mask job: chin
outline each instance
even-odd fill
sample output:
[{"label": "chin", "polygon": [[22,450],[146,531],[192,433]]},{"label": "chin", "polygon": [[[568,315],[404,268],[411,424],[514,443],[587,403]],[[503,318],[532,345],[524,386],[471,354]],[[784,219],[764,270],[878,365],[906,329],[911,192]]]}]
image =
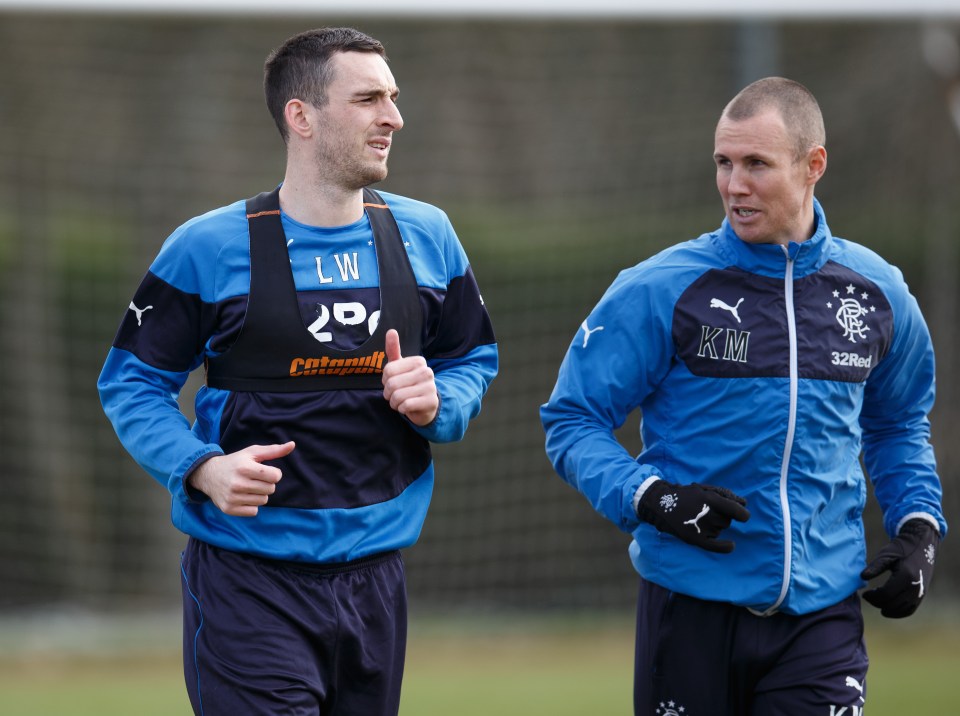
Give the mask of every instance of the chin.
[{"label": "chin", "polygon": [[363,182],[363,186],[367,186],[384,180],[388,175],[387,167],[384,165],[378,167],[372,168],[364,172],[362,176],[360,177]]},{"label": "chin", "polygon": [[359,190],[377,183],[384,180],[387,176],[387,171],[385,170],[375,172],[373,171],[366,171],[357,175],[352,183],[347,184],[349,188]]},{"label": "chin", "polygon": [[755,231],[749,231],[739,230],[734,226],[734,230],[739,239],[745,243],[752,244],[760,244],[769,243],[768,237]]}]

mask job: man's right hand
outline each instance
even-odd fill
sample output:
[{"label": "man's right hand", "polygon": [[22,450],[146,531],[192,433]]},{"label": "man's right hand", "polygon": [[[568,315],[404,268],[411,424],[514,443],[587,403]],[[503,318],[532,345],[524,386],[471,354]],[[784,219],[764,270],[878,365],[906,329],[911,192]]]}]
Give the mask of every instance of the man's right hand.
[{"label": "man's right hand", "polygon": [[254,445],[236,452],[208,459],[193,471],[187,479],[189,486],[206,494],[221,511],[230,516],[252,517],[257,515],[259,507],[265,505],[283,474],[278,468],[261,464],[266,461],[284,457],[293,451],[296,445],[292,441],[284,444]]},{"label": "man's right hand", "polygon": [[734,541],[717,539],[720,533],[730,526],[732,519],[743,523],[750,518],[745,499],[722,487],[696,484],[676,485],[661,479],[649,484],[640,499],[637,509],[639,518],[652,524],[659,530],[671,534],[688,543],[712,552],[729,553],[734,549]]}]

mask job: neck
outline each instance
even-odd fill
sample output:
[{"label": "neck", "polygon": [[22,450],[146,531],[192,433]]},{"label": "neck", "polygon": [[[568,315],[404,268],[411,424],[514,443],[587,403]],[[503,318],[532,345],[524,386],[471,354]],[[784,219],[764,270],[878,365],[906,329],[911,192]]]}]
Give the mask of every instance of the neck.
[{"label": "neck", "polygon": [[813,237],[817,228],[817,223],[815,211],[813,205],[812,194],[804,204],[801,225],[805,228],[799,235],[796,240],[799,244]]},{"label": "neck", "polygon": [[297,221],[311,226],[328,227],[342,226],[358,221],[363,214],[362,189],[351,190],[325,182],[316,177],[310,178],[304,176],[288,165],[283,184],[280,189],[279,198],[282,210],[289,216]]}]

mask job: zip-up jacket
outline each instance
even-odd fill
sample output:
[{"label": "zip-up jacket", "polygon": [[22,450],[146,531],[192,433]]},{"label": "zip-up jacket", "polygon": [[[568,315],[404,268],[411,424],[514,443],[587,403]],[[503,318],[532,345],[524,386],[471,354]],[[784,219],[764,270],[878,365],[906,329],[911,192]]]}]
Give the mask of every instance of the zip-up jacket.
[{"label": "zip-up jacket", "polygon": [[[862,513],[868,493],[861,455],[891,536],[911,517],[926,519],[946,533],[927,415],[934,401],[934,358],[928,330],[900,271],[863,246],[832,236],[819,203],[815,201],[816,231],[809,240],[787,246],[747,244],[738,238],[727,221],[716,231],[668,249],[621,273],[580,327],[562,363],[554,392],[541,410],[548,455],[560,476],[582,493],[599,512],[633,537],[629,551],[634,566],[644,578],[668,589],[702,599],[729,602],[761,612],[808,613],[839,602],[860,588],[866,550]],[[737,544],[732,554],[717,554],[694,547],[639,520],[635,508],[636,493],[649,478],[724,486],[745,498],[752,517],[745,523],[734,523],[721,535]],[[641,411],[642,452],[635,459],[617,442],[614,432],[635,408]]]},{"label": "zip-up jacket", "polygon": [[[480,409],[483,395],[497,371],[498,355],[493,331],[468,260],[446,215],[434,206],[383,192],[383,204],[367,204],[364,216],[352,225],[332,228],[309,227],[275,209],[251,212],[242,200],[186,222],[168,238],[133,297],[97,383],[105,411],[132,457],[172,494],[172,522],[183,532],[219,547],[269,558],[314,563],[338,563],[409,546],[418,539],[432,493],[434,475],[429,443],[458,441]],[[186,479],[203,460],[255,444],[297,442],[294,452],[273,463],[284,475],[256,517],[232,517],[221,512],[205,495],[188,487]],[[424,427],[415,426],[389,407],[379,383],[384,361],[382,316],[396,319],[402,345],[418,347],[434,371],[441,406],[435,421]],[[205,364],[219,367],[195,396],[195,423],[190,427],[176,400],[191,371]],[[381,245],[370,212],[389,210],[396,222],[393,246]],[[274,221],[272,237],[252,254],[253,222]],[[258,356],[263,356],[263,376],[257,369]]]}]

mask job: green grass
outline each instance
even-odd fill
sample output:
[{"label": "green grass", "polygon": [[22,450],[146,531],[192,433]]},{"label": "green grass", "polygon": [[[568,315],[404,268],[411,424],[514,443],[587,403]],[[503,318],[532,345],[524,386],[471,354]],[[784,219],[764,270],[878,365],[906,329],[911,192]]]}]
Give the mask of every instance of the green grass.
[{"label": "green grass", "polygon": [[[518,716],[615,715],[631,713],[633,628],[628,621],[578,621],[566,624],[512,620],[464,625],[453,622],[412,623],[401,712],[402,716]],[[182,681],[179,654],[167,652],[85,657],[34,651],[28,655],[0,654],[0,711],[6,716],[174,716],[191,714]],[[868,706],[871,716],[960,712],[960,627],[956,623],[868,621],[868,643],[871,653]]]},{"label": "green grass", "polygon": [[868,701],[870,716],[908,716],[923,714],[960,714],[960,627],[954,622],[938,625],[926,621],[918,628],[912,630],[909,619],[892,624],[868,623],[867,642],[870,665],[868,676]]},{"label": "green grass", "polygon": [[175,716],[192,714],[183,684],[179,654],[144,654],[122,657],[99,656],[82,658],[48,654],[32,656],[27,659],[12,660],[8,657],[0,662],[0,710],[5,716]]},{"label": "green grass", "polygon": [[541,625],[525,629],[522,622],[511,620],[505,624],[467,628],[452,626],[420,632],[412,629],[401,711],[402,716],[452,715],[461,716],[495,716],[527,715],[573,716],[632,713],[632,692],[633,628],[631,624],[578,624],[573,627]]}]

